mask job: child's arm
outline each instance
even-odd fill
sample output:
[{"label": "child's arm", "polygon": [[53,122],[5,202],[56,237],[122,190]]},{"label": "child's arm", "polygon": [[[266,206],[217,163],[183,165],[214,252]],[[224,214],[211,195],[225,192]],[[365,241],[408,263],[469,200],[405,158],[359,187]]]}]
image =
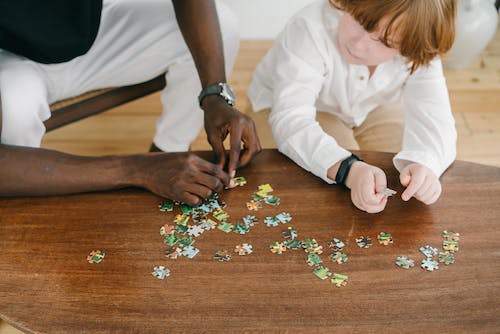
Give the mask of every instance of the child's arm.
[{"label": "child's arm", "polygon": [[[315,104],[324,82],[325,72],[336,69],[328,68],[326,64],[331,63],[330,54],[322,49],[321,38],[314,29],[303,22],[296,20],[287,25],[286,29],[278,38],[273,47],[273,55],[277,58],[275,67],[268,67],[268,70],[273,71],[273,106],[269,121],[279,150],[288,156],[303,168],[310,171],[329,183],[333,183],[340,163],[352,153],[339,146],[334,138],[324,132],[316,120],[316,108]],[[375,213],[384,210],[388,197],[380,193],[387,185],[385,173],[380,169],[363,162],[356,162],[351,168],[345,184],[351,191],[351,198],[354,205],[364,211]]]},{"label": "child's arm", "polygon": [[321,50],[321,36],[306,23],[300,20],[291,21],[276,41],[272,51],[275,58],[276,56],[275,66],[271,68],[273,80],[272,85],[273,96],[272,109],[269,120],[274,138],[280,151],[289,157],[302,167],[329,183],[333,183],[333,179],[328,177],[327,170],[337,162],[350,156],[350,152],[339,146],[334,138],[324,132],[316,119],[316,108],[315,104],[323,85],[327,62],[325,50]]},{"label": "child's arm", "polygon": [[406,123],[403,141],[403,149],[394,157],[394,164],[401,174],[400,180],[403,185],[408,187],[402,195],[403,200],[409,200],[412,196],[427,204],[431,204],[437,200],[441,192],[439,177],[454,160],[456,156],[456,141],[457,135],[449,101],[448,93],[442,69],[441,61],[437,58],[426,68],[421,68],[411,75],[406,84],[403,93],[406,112]]}]

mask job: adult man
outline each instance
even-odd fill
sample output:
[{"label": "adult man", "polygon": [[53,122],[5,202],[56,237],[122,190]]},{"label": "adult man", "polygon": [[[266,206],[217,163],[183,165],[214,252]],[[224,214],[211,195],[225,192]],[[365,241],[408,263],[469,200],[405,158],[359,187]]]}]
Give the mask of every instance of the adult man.
[{"label": "adult man", "polygon": [[[0,0],[0,83],[1,110],[0,115],[1,142],[0,147],[0,195],[9,196],[62,194],[113,189],[129,186],[143,187],[161,196],[181,201],[193,205],[229,184],[230,178],[238,167],[247,164],[260,148],[253,121],[233,108],[231,96],[225,95],[227,88],[224,61],[226,55],[228,68],[234,63],[238,42],[227,10],[212,0],[116,0],[53,0],[47,1],[21,0],[14,2]],[[186,151],[201,127],[204,118],[207,135],[216,155],[217,166],[188,153],[168,153],[146,154],[116,157],[82,157],[38,148],[45,129],[42,122],[50,117],[49,103],[95,89],[133,84],[150,79],[166,71],[167,86],[162,95],[164,111],[157,124],[157,129],[152,148],[170,152]],[[231,140],[231,151],[227,160],[223,141],[229,133]],[[221,170],[228,160],[228,173]],[[201,90],[200,101],[195,98]]]}]

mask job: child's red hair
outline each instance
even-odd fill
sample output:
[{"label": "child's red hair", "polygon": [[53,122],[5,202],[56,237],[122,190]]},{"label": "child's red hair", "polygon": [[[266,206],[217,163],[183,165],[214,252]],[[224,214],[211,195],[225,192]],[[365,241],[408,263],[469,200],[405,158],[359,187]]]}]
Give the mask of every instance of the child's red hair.
[{"label": "child's red hair", "polygon": [[[456,0],[329,0],[333,6],[352,15],[368,32],[376,31],[382,19],[386,18],[389,22],[382,35],[381,41],[386,45],[397,49],[411,64],[411,73],[421,66],[426,65],[437,56],[445,54],[452,46],[455,36]],[[396,36],[398,41],[390,40]]]}]

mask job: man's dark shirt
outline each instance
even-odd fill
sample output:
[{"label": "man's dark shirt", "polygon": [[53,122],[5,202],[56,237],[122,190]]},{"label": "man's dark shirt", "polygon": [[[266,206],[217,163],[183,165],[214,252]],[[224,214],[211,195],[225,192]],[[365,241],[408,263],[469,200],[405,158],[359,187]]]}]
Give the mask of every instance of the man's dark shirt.
[{"label": "man's dark shirt", "polygon": [[0,48],[42,63],[56,63],[65,62],[84,54],[90,49],[96,37],[99,27],[102,8],[102,0],[0,0]]}]

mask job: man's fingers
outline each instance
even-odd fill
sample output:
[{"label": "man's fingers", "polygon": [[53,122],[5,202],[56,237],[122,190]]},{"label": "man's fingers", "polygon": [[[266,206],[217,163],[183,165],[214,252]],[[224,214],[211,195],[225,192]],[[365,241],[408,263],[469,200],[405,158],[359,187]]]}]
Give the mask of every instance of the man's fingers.
[{"label": "man's fingers", "polygon": [[200,197],[193,194],[189,192],[185,191],[186,192],[183,192],[179,198],[180,201],[187,204],[191,206],[196,206],[200,204],[201,204],[202,200]]},{"label": "man's fingers", "polygon": [[187,185],[185,191],[196,197],[197,197],[198,201],[197,204],[201,203],[203,199],[209,198],[212,193],[211,189],[203,185],[194,183],[190,183],[192,184]]},{"label": "man's fingers", "polygon": [[238,165],[240,157],[241,145],[243,129],[243,124],[239,123],[237,127],[231,128],[230,137],[230,152],[229,157],[228,172],[231,177],[234,177],[236,169]]},{"label": "man's fingers", "polygon": [[248,126],[243,133],[242,140],[244,143],[244,149],[240,155],[239,167],[245,166],[251,161],[252,157],[261,151],[261,145],[256,131],[254,122],[252,120],[248,125]]},{"label": "man's fingers", "polygon": [[212,147],[215,154],[215,158],[216,164],[223,168],[226,162],[226,157],[225,150],[222,138],[216,135],[212,134],[207,134],[209,142]]},{"label": "man's fingers", "polygon": [[[224,186],[223,181],[220,179],[211,175],[205,174],[201,174],[198,179],[197,181],[199,184],[211,189],[212,192],[214,192],[218,193],[222,191]],[[210,196],[212,194],[209,194],[206,198]]]},{"label": "man's fingers", "polygon": [[230,176],[225,172],[224,171],[220,165],[216,165],[209,162],[205,160],[200,158],[198,162],[198,169],[202,172],[213,176],[220,180],[224,185],[229,186],[230,180]]}]

